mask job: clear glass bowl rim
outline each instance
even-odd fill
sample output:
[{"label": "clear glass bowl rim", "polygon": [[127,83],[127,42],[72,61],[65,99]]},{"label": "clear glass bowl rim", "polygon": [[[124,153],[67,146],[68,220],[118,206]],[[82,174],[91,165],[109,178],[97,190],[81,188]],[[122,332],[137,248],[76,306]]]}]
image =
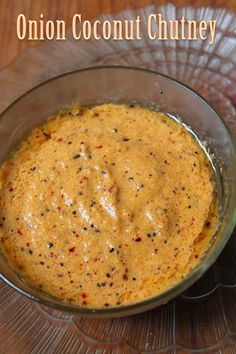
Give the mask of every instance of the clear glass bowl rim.
[{"label": "clear glass bowl rim", "polygon": [[[65,303],[51,302],[29,293],[13,283],[5,276],[0,272],[0,277],[3,281],[23,295],[43,305],[59,310],[84,316],[101,317],[121,317],[139,313],[149,310],[166,303],[181,293],[195,283],[211,266],[216,260],[224,248],[230,237],[236,224],[236,206],[235,206],[232,220],[224,231],[224,233],[214,252],[210,258],[204,261],[200,261],[197,265],[184,279],[162,293],[156,296],[134,304],[119,307],[101,308],[86,308]],[[16,99],[4,110],[0,114],[0,119],[19,101],[33,92],[47,84],[63,77],[88,71],[105,70],[123,70],[142,71],[148,74],[164,77],[165,79],[169,80],[182,87],[184,90],[189,91],[200,100],[207,105],[210,110],[214,113],[217,120],[223,125],[227,132],[228,136],[233,148],[233,154],[236,162],[236,140],[228,127],[226,122],[222,119],[220,115],[206,99],[193,89],[178,80],[160,72],[144,68],[128,66],[114,65],[115,66],[110,65],[106,66],[97,66],[80,69],[67,72],[49,79],[41,83],[27,91]]]}]

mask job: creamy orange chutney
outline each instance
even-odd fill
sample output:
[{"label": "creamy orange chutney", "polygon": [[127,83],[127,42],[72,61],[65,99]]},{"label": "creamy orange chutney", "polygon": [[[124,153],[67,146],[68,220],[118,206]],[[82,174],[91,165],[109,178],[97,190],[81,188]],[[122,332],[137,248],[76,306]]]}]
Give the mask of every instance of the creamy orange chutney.
[{"label": "creamy orange chutney", "polygon": [[179,123],[165,114],[136,105],[114,104],[105,104],[86,108],[77,106],[60,112],[42,126],[34,129],[8,161],[3,164],[0,174],[0,238],[2,251],[16,271],[24,277],[27,282],[65,302],[69,302],[87,307],[110,307],[134,303],[155,296],[180,281],[196,264],[207,249],[214,228],[213,207],[215,196],[215,183],[211,166],[205,153],[191,133]]}]

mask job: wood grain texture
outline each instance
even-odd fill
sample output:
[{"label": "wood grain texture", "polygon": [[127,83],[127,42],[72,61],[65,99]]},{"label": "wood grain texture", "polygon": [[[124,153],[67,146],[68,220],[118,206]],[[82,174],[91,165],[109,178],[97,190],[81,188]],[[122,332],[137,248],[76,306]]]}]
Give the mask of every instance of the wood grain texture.
[{"label": "wood grain texture", "polygon": [[[130,9],[142,7],[150,3],[157,5],[166,4],[167,0],[151,0],[153,1],[144,0],[65,0],[0,0],[0,44],[1,48],[0,65],[0,69],[7,65],[18,56],[23,49],[33,46],[39,45],[41,41],[31,41],[25,40],[21,41],[17,38],[16,31],[16,21],[18,14],[23,13],[27,19],[39,19],[40,13],[44,14],[44,19],[54,21],[57,19],[64,19],[69,27],[72,18],[75,13],[82,13],[84,18],[90,19],[104,13],[115,13],[128,8]],[[172,0],[171,2],[175,5],[182,6],[187,5],[202,6],[225,7],[230,10],[236,11],[236,0],[194,0]]]}]

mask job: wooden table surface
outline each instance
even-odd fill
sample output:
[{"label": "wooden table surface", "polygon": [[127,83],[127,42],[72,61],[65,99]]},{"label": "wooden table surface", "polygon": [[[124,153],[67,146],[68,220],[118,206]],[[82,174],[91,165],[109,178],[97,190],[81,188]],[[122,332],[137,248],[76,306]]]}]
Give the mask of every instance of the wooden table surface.
[{"label": "wooden table surface", "polygon": [[[31,41],[25,40],[21,41],[17,38],[16,31],[16,19],[19,13],[23,13],[27,19],[39,19],[39,15],[43,12],[45,21],[51,19],[49,20],[63,19],[69,25],[73,15],[76,13],[82,13],[83,17],[87,19],[90,19],[104,13],[115,13],[128,8],[137,8],[142,7],[150,3],[158,5],[168,2],[164,0],[89,0],[91,1],[85,0],[0,0],[0,43],[1,47],[0,64],[0,69],[7,65],[18,56],[23,49],[32,46],[39,45],[41,41]],[[194,4],[194,6],[204,6],[225,7],[236,12],[236,0],[171,0],[172,3],[179,6],[190,5]]]}]

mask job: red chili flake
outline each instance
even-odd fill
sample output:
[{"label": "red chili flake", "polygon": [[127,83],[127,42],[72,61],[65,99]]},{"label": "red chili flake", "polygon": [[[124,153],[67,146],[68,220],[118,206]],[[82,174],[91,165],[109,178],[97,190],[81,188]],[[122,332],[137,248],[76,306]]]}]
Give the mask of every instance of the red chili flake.
[{"label": "red chili flake", "polygon": [[141,237],[137,237],[135,240],[137,242],[139,242],[143,239]]},{"label": "red chili flake", "polygon": [[75,248],[76,247],[71,247],[70,249],[69,247],[69,252],[74,252]]},{"label": "red chili flake", "polygon": [[9,187],[9,191],[12,192],[14,189],[11,187],[10,189]]},{"label": "red chili flake", "polygon": [[96,147],[96,149],[100,149],[103,148],[103,145],[100,145]]},{"label": "red chili flake", "polygon": [[123,278],[126,282],[128,279],[128,278],[127,274],[123,274]]},{"label": "red chili flake", "polygon": [[108,190],[109,193],[113,193],[112,192],[114,186],[111,186]]},{"label": "red chili flake", "polygon": [[62,200],[64,198],[64,194],[62,194],[61,196]]},{"label": "red chili flake", "polygon": [[75,282],[72,280],[69,282],[72,284]]},{"label": "red chili flake", "polygon": [[87,305],[87,302],[84,300],[82,303],[83,305]]},{"label": "red chili flake", "polygon": [[60,211],[61,209],[61,207],[59,206],[57,206],[57,210]]},{"label": "red chili flake", "polygon": [[199,258],[199,255],[196,255],[194,256],[196,260],[197,259]]},{"label": "red chili flake", "polygon": [[84,299],[88,297],[88,295],[84,293],[83,292],[81,296],[83,297],[81,298],[85,298]]},{"label": "red chili flake", "polygon": [[57,140],[58,142],[62,142],[63,140],[63,138],[58,138]]},{"label": "red chili flake", "polygon": [[23,235],[21,231],[19,230],[16,232],[20,235]]},{"label": "red chili flake", "polygon": [[30,245],[30,243],[27,242],[26,245],[28,248]]}]

